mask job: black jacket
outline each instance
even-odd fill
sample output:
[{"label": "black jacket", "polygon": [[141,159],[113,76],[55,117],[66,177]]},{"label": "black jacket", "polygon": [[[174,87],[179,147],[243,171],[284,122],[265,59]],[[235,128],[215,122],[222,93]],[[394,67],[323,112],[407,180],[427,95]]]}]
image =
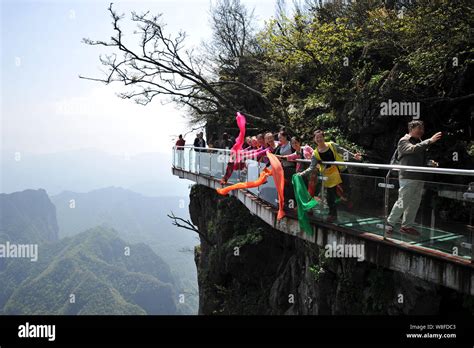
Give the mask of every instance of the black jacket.
[{"label": "black jacket", "polygon": [[[205,142],[204,138],[196,138],[194,141],[194,147],[202,147],[202,148],[206,147],[206,140]],[[206,150],[201,149],[197,149],[194,151],[201,152]]]}]

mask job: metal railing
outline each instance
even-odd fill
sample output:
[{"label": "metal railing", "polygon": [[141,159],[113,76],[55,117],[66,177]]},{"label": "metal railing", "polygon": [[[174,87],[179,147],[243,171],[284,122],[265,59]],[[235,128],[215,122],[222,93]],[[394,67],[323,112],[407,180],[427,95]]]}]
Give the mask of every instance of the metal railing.
[{"label": "metal railing", "polygon": [[[457,175],[474,176],[474,170],[444,168],[434,167],[408,166],[402,165],[382,164],[351,162],[327,161],[321,161],[322,164],[327,165],[334,165],[361,168],[365,168],[375,170],[402,170],[412,172],[439,174]],[[310,163],[312,161],[305,159],[297,159],[298,162]]]},{"label": "metal railing", "polygon": [[[385,217],[383,227],[384,235],[384,239],[386,239],[388,221],[387,223],[389,204],[389,190],[395,187],[389,183],[390,176],[393,171],[403,171],[423,173],[436,174],[451,175],[474,176],[474,170],[431,167],[411,166],[387,164],[362,163],[358,162],[324,161],[320,161],[323,165],[333,165],[368,169],[373,170],[388,170],[388,171],[385,177],[385,182],[383,186],[385,188],[384,195],[384,215]],[[467,192],[463,195],[467,198],[474,200],[474,192]],[[474,260],[474,249],[472,246],[472,235],[471,237],[471,260]],[[297,159],[296,161],[304,163],[309,163],[312,161],[305,159]]]},{"label": "metal railing", "polygon": [[[319,162],[325,165],[334,165],[350,167],[365,168],[375,170],[401,170],[413,172],[455,175],[474,176],[474,170],[445,168],[433,167],[396,165],[390,164],[367,163],[344,161],[345,162],[333,161],[321,161]],[[187,148],[204,152],[216,152],[225,153],[230,155],[233,151],[231,149],[227,149],[203,147],[195,147],[191,145],[187,145],[183,146],[173,146],[174,150]],[[311,161],[307,159],[298,159],[295,161],[299,162],[310,163]]]},{"label": "metal railing", "polygon": [[[425,242],[410,242],[411,244],[420,245],[449,253],[448,250],[456,248],[462,250],[463,257],[474,260],[473,235],[473,222],[474,182],[468,185],[433,182],[420,180],[424,185],[426,191],[438,192],[436,198],[426,199],[422,207],[431,209],[431,216],[427,213],[429,222],[422,221],[420,228],[427,229]],[[341,172],[342,182],[349,182],[351,187],[359,188],[358,197],[353,197],[363,206],[368,206],[368,212],[360,210],[360,214],[348,214],[347,221],[337,224],[352,227],[350,219],[355,219],[366,216],[357,220],[368,221],[366,225],[371,225],[372,220],[380,219],[375,227],[382,230],[382,237],[387,240],[387,222],[390,200],[395,198],[394,189],[398,184],[398,179],[390,177],[392,171],[404,171],[448,175],[455,175],[471,178],[474,174],[474,170],[396,165],[353,162],[321,161],[324,166],[333,165],[366,169],[370,172],[377,170],[387,170],[387,175],[367,175]],[[184,146],[173,147],[173,167],[187,171],[220,179],[224,174],[228,163],[232,157],[232,149],[202,148],[188,145]],[[242,181],[251,181],[257,179],[264,165],[254,160],[246,160],[247,166],[243,171],[237,169],[229,180],[230,184]],[[264,186],[246,190],[276,207],[276,191],[272,176]],[[461,223],[456,222],[456,226],[436,221],[437,213],[449,217],[451,211],[462,211],[461,218]],[[327,193],[324,185],[320,185],[319,197],[321,201],[321,208],[313,214],[317,217],[325,215]],[[442,210],[434,204],[436,199],[441,201],[442,205],[458,204],[461,208],[457,209],[442,206]],[[319,184],[328,179],[321,173],[317,179]],[[309,163],[311,161],[301,159],[297,162]],[[362,226],[363,222],[359,222],[358,229]],[[454,249],[451,254],[458,256]],[[383,211],[379,211],[378,207],[383,207]],[[404,236],[399,236],[399,240],[403,240]],[[398,239],[391,235],[390,239]],[[383,198],[383,203],[377,200]],[[383,193],[378,189],[383,188]]]}]

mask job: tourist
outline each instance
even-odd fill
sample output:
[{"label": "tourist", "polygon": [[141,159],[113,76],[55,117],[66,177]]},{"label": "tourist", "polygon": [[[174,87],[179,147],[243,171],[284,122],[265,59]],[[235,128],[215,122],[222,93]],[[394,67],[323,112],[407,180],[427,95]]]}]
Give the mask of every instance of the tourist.
[{"label": "tourist", "polygon": [[285,202],[285,207],[288,208],[290,202],[294,202],[294,192],[291,180],[292,179],[292,175],[296,173],[296,163],[293,161],[289,161],[284,157],[290,155],[294,153],[295,149],[291,145],[288,134],[284,131],[280,131],[278,135],[279,143],[278,147],[274,151],[275,155],[279,156],[281,161],[284,174],[285,182],[284,190]]},{"label": "tourist", "polygon": [[[399,187],[398,198],[391,211],[387,219],[387,232],[392,234],[394,225],[402,218],[400,232],[406,234],[417,236],[421,235],[413,226],[420,204],[423,192],[423,188],[422,173],[400,170],[399,175]],[[408,133],[401,138],[398,143],[396,157],[401,165],[414,166],[424,166],[427,164],[426,157],[426,151],[430,145],[438,141],[441,137],[442,133],[438,132],[429,139],[421,140],[424,134],[424,125],[422,121],[415,120],[408,123]],[[437,166],[436,162],[430,161],[429,164],[433,166]]]},{"label": "tourist", "polygon": [[270,162],[266,154],[268,152],[274,153],[277,146],[277,144],[275,141],[274,135],[270,132],[267,132],[264,136],[264,144],[263,148],[266,149],[258,156],[257,160],[266,164],[266,168],[270,166]]},{"label": "tourist", "polygon": [[[203,132],[199,132],[201,133],[198,133],[194,141],[194,147],[199,148],[205,148],[206,146],[206,142],[203,137]],[[197,149],[195,150],[199,152],[202,151],[206,151],[203,149]]]},{"label": "tourist", "polygon": [[175,144],[177,150],[178,162],[178,166],[179,168],[183,168],[184,166],[184,150],[183,146],[185,146],[185,141],[183,138],[182,134],[180,134]]},{"label": "tourist", "polygon": [[195,153],[195,163],[194,161],[195,167],[195,171],[198,172],[199,166],[200,157],[200,153],[206,151],[204,148],[206,147],[206,142],[203,137],[203,132],[199,132],[201,133],[198,133],[196,138],[194,141],[194,145],[195,149],[193,150],[197,153]]},{"label": "tourist", "polygon": [[247,136],[245,139],[245,141],[243,145],[242,144],[242,149],[250,149],[252,145],[252,141],[250,136]]},{"label": "tourist", "polygon": [[256,136],[252,136],[251,139],[251,144],[250,149],[247,150],[256,150],[260,147],[259,146],[258,140]]},{"label": "tourist", "polygon": [[220,140],[219,146],[220,148],[225,149],[231,149],[234,143],[231,140],[228,134],[229,133],[224,132],[222,135],[221,142]]},{"label": "tourist", "polygon": [[219,140],[216,133],[214,131],[209,139],[208,137],[208,147],[211,148],[218,148],[219,146]]}]

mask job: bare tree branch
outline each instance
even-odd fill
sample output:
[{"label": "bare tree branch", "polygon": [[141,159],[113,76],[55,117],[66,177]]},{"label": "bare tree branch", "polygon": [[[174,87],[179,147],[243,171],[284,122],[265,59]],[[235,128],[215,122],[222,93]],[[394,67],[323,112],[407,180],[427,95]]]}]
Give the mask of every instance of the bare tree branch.
[{"label": "bare tree branch", "polygon": [[[141,14],[131,12],[131,21],[136,23],[138,29],[133,33],[140,35],[139,50],[133,49],[124,40],[124,35],[119,22],[126,16],[117,14],[111,3],[108,9],[112,18],[114,34],[108,42],[100,40],[83,39],[84,43],[93,46],[102,46],[117,49],[117,52],[99,57],[101,64],[106,67],[105,76],[101,78],[84,76],[80,75],[79,78],[103,83],[107,85],[117,81],[131,89],[118,94],[121,98],[134,100],[137,104],[146,105],[158,96],[165,96],[169,97],[180,106],[189,107],[193,114],[201,116],[197,119],[226,115],[232,115],[238,110],[247,111],[244,106],[237,102],[238,96],[233,95],[224,85],[232,84],[253,94],[264,100],[266,104],[271,105],[262,93],[240,81],[221,81],[217,72],[206,77],[202,72],[206,70],[209,61],[201,58],[190,50],[183,50],[186,34],[180,31],[174,38],[164,33],[164,26],[161,22],[161,14],[154,15],[149,12]],[[240,7],[235,7],[222,14],[222,26],[228,31],[221,33],[227,41],[227,47],[235,58],[244,54],[247,37],[249,30],[245,11]],[[250,118],[265,124],[270,120],[248,113]],[[237,33],[238,37],[232,37],[231,33]],[[239,0],[225,0],[235,3]]]},{"label": "bare tree branch", "polygon": [[209,240],[207,236],[199,231],[192,223],[191,221],[175,216],[173,212],[172,211],[170,216],[170,214],[166,215],[171,219],[173,220],[172,224],[177,227],[193,231],[197,233],[203,240],[210,245],[215,245],[215,243]]}]

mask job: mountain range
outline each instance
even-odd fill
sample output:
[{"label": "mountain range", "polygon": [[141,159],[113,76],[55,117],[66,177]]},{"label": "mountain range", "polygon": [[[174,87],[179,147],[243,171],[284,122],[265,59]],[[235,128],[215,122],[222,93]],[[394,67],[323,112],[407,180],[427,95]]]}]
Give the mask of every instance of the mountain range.
[{"label": "mountain range", "polygon": [[27,190],[10,194],[0,194],[0,243],[34,244],[38,245],[38,260],[34,262],[25,258],[0,258],[0,314],[181,314],[193,312],[189,304],[178,302],[180,286],[168,264],[145,243],[132,243],[121,238],[120,233],[113,228],[103,225],[87,228],[85,223],[82,230],[78,229],[69,233],[61,230],[61,226],[65,225],[64,218],[59,225],[56,218],[56,208],[49,198],[45,190]]}]

